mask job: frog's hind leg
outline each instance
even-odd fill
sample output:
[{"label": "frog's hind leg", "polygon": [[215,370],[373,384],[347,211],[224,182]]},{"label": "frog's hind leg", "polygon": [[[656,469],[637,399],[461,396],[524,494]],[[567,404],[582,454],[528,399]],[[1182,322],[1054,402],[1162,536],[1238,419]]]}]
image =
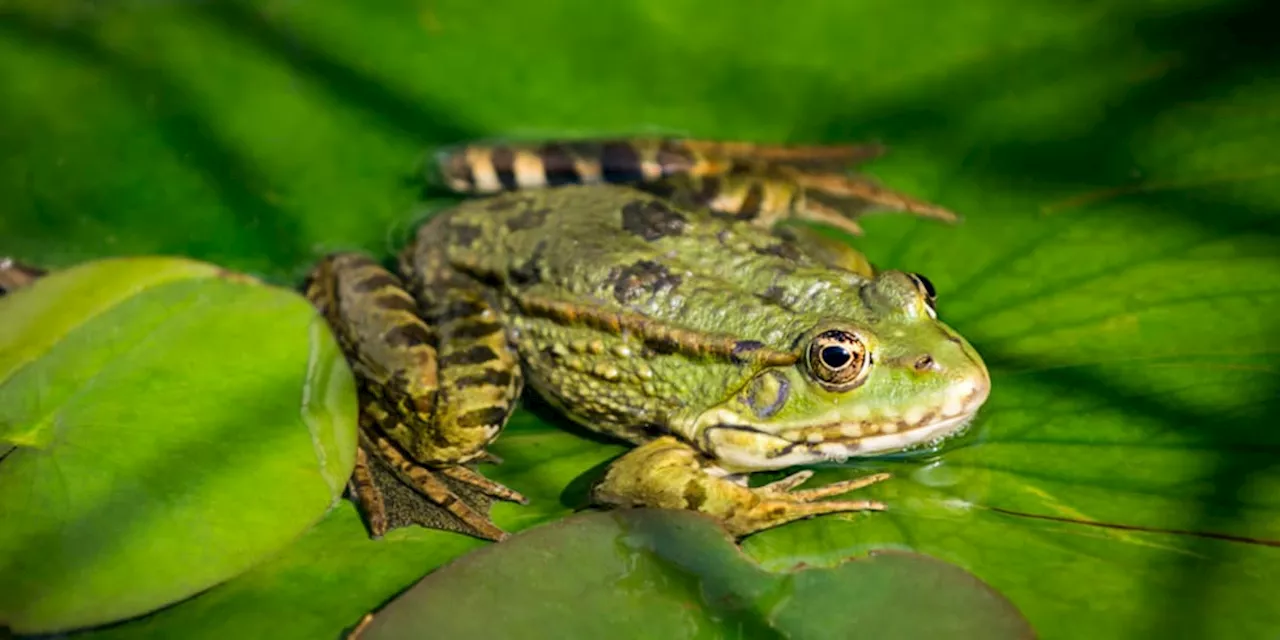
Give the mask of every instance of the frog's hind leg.
[{"label": "frog's hind leg", "polygon": [[954,222],[954,212],[887,188],[866,177],[847,173],[848,168],[883,154],[881,145],[777,145],[686,139],[636,138],[630,139],[470,145],[446,148],[438,153],[434,167],[446,187],[458,193],[481,194],[573,184],[629,184],[687,206],[704,207],[724,216],[768,227],[784,219],[794,218],[829,224],[856,235],[862,234],[856,219],[874,210],[897,211]]},{"label": "frog's hind leg", "polygon": [[793,521],[824,514],[885,509],[883,503],[867,500],[823,500],[887,479],[889,474],[876,474],[808,490],[792,491],[811,476],[812,472],[802,471],[787,478],[762,487],[750,488],[728,478],[692,447],[670,436],[666,436],[647,443],[627,453],[612,463],[603,479],[593,490],[594,501],[604,505],[687,509],[705,513],[719,519],[734,537],[740,537]]},{"label": "frog's hind leg", "polygon": [[671,138],[626,138],[622,139],[593,139],[501,144],[475,144],[445,148],[437,152],[429,178],[458,193],[477,194],[572,184],[606,183],[643,185],[681,176],[697,178],[754,170],[767,165],[785,164],[811,171],[836,171],[878,156],[884,151],[880,145],[836,145],[814,146],[777,145]]},{"label": "frog's hind leg", "polygon": [[467,276],[453,271],[437,247],[412,247],[402,255],[401,271],[410,275],[409,285],[420,302],[424,317],[438,336],[440,394],[437,399],[436,418],[431,437],[436,453],[456,462],[469,462],[486,457],[485,447],[497,437],[509,418],[523,385],[523,379],[515,350],[509,339],[499,308],[487,289]]},{"label": "frog's hind leg", "polygon": [[[484,456],[484,447],[498,434],[520,385],[518,371],[504,375],[480,375],[473,366],[488,360],[481,351],[459,353],[459,337],[487,336],[490,330],[444,318],[438,328],[421,320],[417,303],[402,287],[398,278],[368,258],[357,254],[339,254],[326,258],[311,272],[305,294],[326,317],[358,377],[366,399],[360,416],[368,455],[376,456],[425,498],[469,523],[469,528],[491,538],[495,527],[478,523],[475,509],[459,500],[449,486],[464,487],[464,492],[524,503],[523,496],[460,465]],[[498,399],[502,416],[495,411],[473,412],[477,387]],[[379,507],[372,499],[366,508],[371,527]],[[471,380],[459,379],[469,373],[482,377]],[[370,483],[356,478],[357,489]],[[357,490],[357,497],[364,498],[369,490]]]},{"label": "frog's hind leg", "polygon": [[682,206],[707,209],[719,216],[767,228],[790,219],[821,223],[838,228],[852,235],[863,235],[858,219],[873,211],[899,211],[953,222],[957,216],[948,210],[879,185],[866,177],[833,173],[810,173],[791,167],[767,167],[757,171],[746,171],[724,176],[678,176],[638,186],[643,190],[669,199]]}]

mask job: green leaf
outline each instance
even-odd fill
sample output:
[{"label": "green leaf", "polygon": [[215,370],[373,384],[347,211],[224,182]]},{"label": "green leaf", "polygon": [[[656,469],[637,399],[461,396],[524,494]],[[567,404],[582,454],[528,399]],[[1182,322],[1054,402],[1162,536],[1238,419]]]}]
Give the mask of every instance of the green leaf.
[{"label": "green leaf", "polygon": [[[708,518],[688,512],[639,509],[579,516],[538,528],[465,557],[433,573],[379,612],[360,637],[370,639],[436,636],[453,638],[674,637],[720,637],[724,630],[733,629],[739,637],[846,638],[867,635],[879,638],[1027,638],[1035,635],[1011,605],[959,569],[934,560],[902,553],[882,554],[833,569],[808,569],[780,575],[764,571],[743,556],[723,529]],[[901,603],[907,601],[928,616],[902,616]],[[462,612],[484,613],[494,603],[502,603],[502,615],[458,615]]]},{"label": "green leaf", "polygon": [[[402,0],[378,5],[119,2],[109,5],[29,0],[0,8],[0,73],[6,80],[0,160],[0,252],[56,267],[107,255],[176,252],[294,285],[317,256],[340,247],[392,256],[418,218],[417,167],[431,147],[469,139],[651,132],[763,141],[883,140],[893,153],[868,169],[886,182],[964,213],[960,227],[894,217],[868,220],[861,246],[876,265],[925,272],[939,288],[941,316],[973,341],[993,371],[993,397],[969,433],[943,450],[822,470],[814,484],[886,468],[897,477],[864,492],[890,504],[887,513],[821,518],[750,537],[744,549],[767,567],[830,566],[873,549],[906,549],[954,563],[1005,596],[1043,637],[1264,637],[1280,625],[1273,595],[1280,573],[1280,290],[1279,92],[1272,17],[1265,3],[1223,0],[1120,0],[1103,4],[1015,0],[891,3],[766,2],[644,1],[529,3]],[[101,634],[330,636],[476,543],[445,534],[405,530],[378,542],[365,540],[352,508],[345,504],[281,555],[194,599]],[[530,506],[498,505],[498,523],[514,530],[562,518],[578,506],[587,477],[623,449],[562,429],[565,422],[541,410],[520,415],[496,448],[508,463],[488,473],[533,498]]]},{"label": "green leaf", "polygon": [[58,272],[0,301],[0,431],[0,522],[0,622],[20,632],[47,632],[107,622],[144,613],[199,592],[240,573],[292,542],[338,501],[354,461],[354,390],[350,373],[323,322],[301,297],[207,265],[180,259],[136,258],[96,262]]}]

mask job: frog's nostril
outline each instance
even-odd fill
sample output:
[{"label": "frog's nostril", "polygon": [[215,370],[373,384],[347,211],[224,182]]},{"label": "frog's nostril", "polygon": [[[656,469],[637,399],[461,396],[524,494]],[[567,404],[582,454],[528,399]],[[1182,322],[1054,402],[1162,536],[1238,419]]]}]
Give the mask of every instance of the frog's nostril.
[{"label": "frog's nostril", "polygon": [[921,372],[932,369],[936,370],[938,367],[936,362],[929,353],[921,356],[915,361],[914,366],[916,370]]}]

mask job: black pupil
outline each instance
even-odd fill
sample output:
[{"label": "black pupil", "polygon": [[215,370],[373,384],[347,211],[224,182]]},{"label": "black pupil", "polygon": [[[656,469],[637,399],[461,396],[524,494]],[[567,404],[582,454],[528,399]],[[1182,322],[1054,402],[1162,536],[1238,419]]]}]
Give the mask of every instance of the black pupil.
[{"label": "black pupil", "polygon": [[840,369],[848,364],[852,357],[846,348],[842,346],[833,345],[824,347],[821,352],[821,358],[824,364],[833,369]]}]

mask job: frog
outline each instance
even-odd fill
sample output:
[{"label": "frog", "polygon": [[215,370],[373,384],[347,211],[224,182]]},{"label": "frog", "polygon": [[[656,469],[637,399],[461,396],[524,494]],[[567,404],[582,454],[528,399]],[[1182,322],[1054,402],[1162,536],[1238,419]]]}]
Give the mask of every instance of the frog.
[{"label": "frog", "polygon": [[830,514],[884,510],[885,503],[845,495],[890,477],[882,472],[801,490],[814,471],[805,467],[764,485],[751,487],[750,475],[889,453],[937,443],[965,429],[988,397],[991,382],[983,360],[966,339],[939,319],[935,286],[921,273],[873,267],[861,252],[821,228],[824,224],[857,235],[862,214],[888,209],[949,221],[956,215],[846,170],[883,152],[877,145],[795,146],[680,139],[618,139],[467,145],[443,150],[434,161],[434,182],[470,198],[426,220],[390,269],[364,254],[345,252],[328,255],[311,272],[304,291],[328,322],[360,382],[360,447],[350,485],[375,537],[389,528],[370,461],[376,459],[430,503],[451,514],[473,535],[498,541],[507,536],[468,495],[524,504],[525,496],[480,474],[475,464],[496,461],[487,449],[498,438],[526,387],[580,427],[632,447],[609,464],[589,492],[592,504],[607,508],[645,507],[693,510],[712,517],[737,539],[795,521]]}]

